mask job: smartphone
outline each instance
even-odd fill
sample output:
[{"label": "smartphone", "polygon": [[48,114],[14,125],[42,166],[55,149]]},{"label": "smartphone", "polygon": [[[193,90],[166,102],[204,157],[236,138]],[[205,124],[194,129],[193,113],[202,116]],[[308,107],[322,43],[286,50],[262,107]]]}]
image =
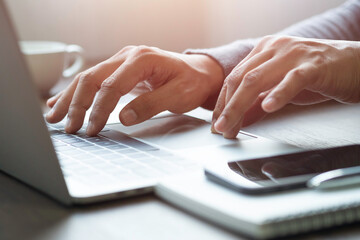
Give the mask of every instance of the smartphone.
[{"label": "smartphone", "polygon": [[306,187],[306,183],[315,176],[322,173],[337,169],[360,166],[360,145],[351,145],[349,146],[338,147],[318,150],[313,150],[269,157],[219,163],[213,163],[205,167],[205,175],[210,180],[237,191],[249,194],[261,194],[284,190]]}]

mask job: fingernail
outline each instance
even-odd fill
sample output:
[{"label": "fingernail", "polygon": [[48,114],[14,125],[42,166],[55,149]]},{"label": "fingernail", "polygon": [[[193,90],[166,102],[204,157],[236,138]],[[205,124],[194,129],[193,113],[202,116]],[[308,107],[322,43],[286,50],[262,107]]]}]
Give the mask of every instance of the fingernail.
[{"label": "fingernail", "polygon": [[70,131],[71,122],[71,120],[68,114],[67,117],[67,118],[65,126],[65,130],[68,132],[69,129]]},{"label": "fingernail", "polygon": [[211,132],[215,134],[219,134],[218,133],[215,128],[213,123],[211,126]]},{"label": "fingernail", "polygon": [[122,116],[123,124],[129,125],[135,122],[137,118],[137,116],[136,112],[132,109],[127,109],[123,111]]},{"label": "fingernail", "polygon": [[214,133],[218,133],[215,128],[215,124],[217,120],[217,118],[213,118],[212,120],[211,127],[211,132]]},{"label": "fingernail", "polygon": [[226,125],[227,120],[226,119],[224,116],[222,116],[215,122],[214,126],[215,130],[220,133],[224,132]]},{"label": "fingernail", "polygon": [[275,98],[273,97],[269,97],[265,99],[262,104],[264,109],[264,110],[268,111],[272,111],[274,109],[276,102]]}]

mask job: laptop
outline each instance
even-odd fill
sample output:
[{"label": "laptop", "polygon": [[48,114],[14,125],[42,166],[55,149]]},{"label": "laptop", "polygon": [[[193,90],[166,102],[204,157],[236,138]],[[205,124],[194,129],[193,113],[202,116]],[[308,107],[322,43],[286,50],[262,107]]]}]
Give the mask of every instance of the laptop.
[{"label": "laptop", "polygon": [[152,192],[158,184],[174,177],[184,176],[190,174],[203,175],[202,164],[207,161],[224,161],[245,159],[251,157],[257,157],[296,151],[298,148],[246,133],[240,132],[237,139],[231,140],[210,132],[210,123],[201,119],[185,115],[164,115],[131,127],[124,127],[121,123],[109,124],[95,137],[87,137],[82,129],[75,136],[64,133],[62,123],[51,125],[45,123],[41,109],[41,103],[28,71],[23,57],[18,45],[18,41],[4,2],[0,0],[0,107],[1,111],[0,124],[1,133],[0,138],[0,167],[2,171],[58,201],[66,205],[90,203],[112,199],[122,198]]}]

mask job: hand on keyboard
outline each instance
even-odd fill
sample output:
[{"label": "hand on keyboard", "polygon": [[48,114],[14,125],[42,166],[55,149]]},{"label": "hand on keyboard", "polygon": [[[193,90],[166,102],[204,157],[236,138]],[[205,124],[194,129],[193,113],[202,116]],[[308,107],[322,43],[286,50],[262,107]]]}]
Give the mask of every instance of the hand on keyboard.
[{"label": "hand on keyboard", "polygon": [[211,108],[215,105],[217,95],[222,85],[224,76],[220,65],[208,56],[202,55],[189,55],[169,52],[155,48],[141,46],[137,47],[130,46],[123,49],[107,60],[79,74],[65,90],[47,101],[47,105],[53,109],[47,114],[46,118],[49,123],[55,123],[61,121],[68,113],[68,121],[65,129],[67,133],[74,133],[80,129],[83,124],[85,114],[92,104],[96,93],[98,92],[89,121],[86,134],[93,136],[100,132],[106,123],[109,115],[114,109],[121,96],[125,95],[131,91],[139,96],[125,107],[120,114],[120,120],[125,125],[132,125],[142,122],[163,111],[168,110],[175,113],[184,113],[200,106]]}]

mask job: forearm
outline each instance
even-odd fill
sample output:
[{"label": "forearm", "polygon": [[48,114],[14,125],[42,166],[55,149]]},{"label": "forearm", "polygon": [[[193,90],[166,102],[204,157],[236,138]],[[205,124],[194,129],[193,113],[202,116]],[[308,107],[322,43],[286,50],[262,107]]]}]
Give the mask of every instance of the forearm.
[{"label": "forearm", "polygon": [[[360,40],[360,0],[351,0],[336,8],[311,18],[298,23],[276,34],[277,35],[284,35],[305,37],[310,38],[327,39],[350,40]],[[259,39],[247,39],[243,40],[239,40],[223,46],[209,49],[189,49],[184,52],[190,54],[196,53],[208,55],[217,61],[223,69],[225,75],[226,77],[238,63],[249,54]]]},{"label": "forearm", "polygon": [[287,28],[275,35],[285,35],[303,37],[309,38],[326,39],[341,40],[345,40],[360,41],[360,0],[350,0],[343,4],[337,8],[328,11],[322,14],[312,17]]}]

